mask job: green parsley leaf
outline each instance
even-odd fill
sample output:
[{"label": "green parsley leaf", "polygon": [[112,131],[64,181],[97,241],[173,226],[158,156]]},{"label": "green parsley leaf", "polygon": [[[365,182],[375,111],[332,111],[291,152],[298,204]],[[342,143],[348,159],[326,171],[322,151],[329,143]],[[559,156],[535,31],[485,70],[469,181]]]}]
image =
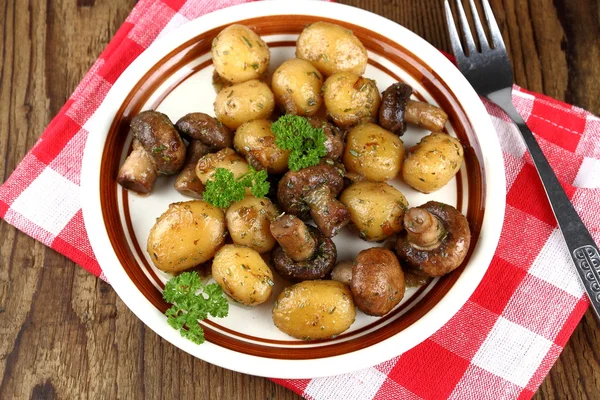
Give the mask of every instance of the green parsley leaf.
[{"label": "green parsley leaf", "polygon": [[228,315],[229,304],[223,293],[221,287],[215,283],[204,285],[201,281],[200,276],[195,272],[184,272],[178,276],[170,279],[165,286],[163,293],[163,298],[172,305],[165,313],[169,325],[175,329],[180,331],[181,336],[186,338],[197,344],[201,344],[205,341],[203,329],[197,321],[204,320],[209,315],[222,318]]},{"label": "green parsley leaf", "polygon": [[276,145],[282,149],[291,151],[288,161],[288,166],[291,170],[296,171],[311,166],[317,165],[322,157],[326,156],[327,152],[324,144],[326,140],[326,136],[322,128],[313,127],[307,119],[301,116],[289,115],[284,115],[271,125],[271,130],[276,138]]},{"label": "green parsley leaf", "polygon": [[250,188],[252,195],[256,197],[264,197],[268,192],[270,188],[270,184],[267,180],[268,174],[264,171],[257,171],[250,167],[250,171],[236,179],[232,172],[224,168],[217,168],[212,178],[207,181],[203,195],[203,199],[207,202],[219,208],[228,208],[232,202],[240,201],[244,199],[246,195],[246,188]]}]

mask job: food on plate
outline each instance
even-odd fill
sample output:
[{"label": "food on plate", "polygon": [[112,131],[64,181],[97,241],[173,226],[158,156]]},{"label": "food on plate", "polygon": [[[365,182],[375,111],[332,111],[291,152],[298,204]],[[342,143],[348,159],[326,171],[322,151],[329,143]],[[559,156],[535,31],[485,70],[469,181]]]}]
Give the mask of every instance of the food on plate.
[{"label": "food on plate", "polygon": [[317,22],[307,26],[301,33],[298,38],[296,44],[296,57],[309,61],[324,75],[328,76],[338,72],[350,72],[360,75],[364,73],[367,65],[368,59],[367,51],[364,46],[356,36],[349,30],[341,26],[325,22]]},{"label": "food on plate", "polygon": [[279,182],[277,196],[279,204],[284,211],[305,219],[310,215],[317,226],[327,238],[334,237],[342,227],[348,223],[350,215],[345,205],[336,198],[343,188],[344,182],[342,169],[331,164],[327,160],[315,166],[304,168],[298,171],[288,171]]},{"label": "food on plate", "polygon": [[384,182],[361,181],[353,184],[344,190],[339,199],[348,209],[351,221],[358,231],[361,238],[368,241],[381,241],[402,230],[404,214],[408,206],[408,202],[402,193],[395,188]]},{"label": "food on plate", "polygon": [[255,120],[242,124],[236,131],[234,142],[234,147],[236,151],[244,156],[250,165],[256,169],[266,169],[268,173],[275,174],[280,174],[286,172],[288,168],[289,151],[282,149],[276,145],[276,138],[271,129],[271,121],[265,120]]},{"label": "food on plate", "polygon": [[268,119],[271,115],[274,109],[274,96],[267,84],[258,80],[251,80],[245,82],[236,84],[226,89],[222,90],[217,94],[214,105],[214,109],[217,119],[230,129],[234,130],[244,123],[250,121],[258,119]]},{"label": "food on plate", "polygon": [[312,117],[307,119],[313,127],[322,129],[326,139],[324,143],[326,151],[325,157],[335,161],[340,161],[344,151],[344,138],[341,129],[323,119]]},{"label": "food on plate", "polygon": [[348,171],[360,174],[373,181],[385,181],[396,177],[400,171],[404,157],[405,150],[402,141],[395,135],[375,124],[371,123],[358,125],[351,129],[347,136],[346,145],[343,158],[345,167]]},{"label": "food on plate", "polygon": [[211,51],[213,63],[216,71],[224,80],[234,83],[239,83],[258,78],[265,73],[269,66],[270,58],[270,52],[266,43],[253,30],[243,25],[235,24],[229,26],[221,31],[215,38],[212,43]]},{"label": "food on plate", "polygon": [[468,220],[455,208],[449,205],[434,201],[430,201],[419,207],[409,209],[404,218],[404,223],[406,231],[399,235],[395,248],[398,257],[406,267],[411,269],[414,273],[424,276],[432,277],[441,276],[450,272],[457,268],[465,258],[469,248],[471,236]]},{"label": "food on plate", "polygon": [[272,293],[273,281],[273,273],[258,252],[248,247],[231,244],[227,244],[218,251],[215,256],[212,265],[212,275],[216,282],[222,287],[224,292],[235,300],[245,305],[254,306],[261,304],[268,300]]},{"label": "food on plate", "polygon": [[332,240],[324,236],[318,229],[306,225],[298,218],[289,214],[285,214],[272,222],[270,228],[272,233],[279,245],[275,247],[272,253],[272,263],[279,274],[288,280],[307,280],[324,278],[331,271],[335,264],[337,256],[337,250]]},{"label": "food on plate", "polygon": [[270,231],[286,255],[292,260],[296,262],[312,259],[318,246],[315,238],[311,233],[305,223],[297,217],[293,215],[284,213],[274,219],[270,224]]},{"label": "food on plate", "polygon": [[250,170],[248,163],[234,150],[230,148],[225,148],[215,153],[211,153],[204,156],[199,159],[196,165],[196,173],[199,179],[206,185],[207,181],[213,178],[217,169],[225,169],[233,173],[234,178],[238,178],[248,173]]},{"label": "food on plate", "polygon": [[187,114],[178,120],[175,126],[184,138],[191,140],[198,140],[205,145],[212,151],[220,150],[232,146],[233,140],[233,132],[221,123],[221,122],[205,113],[197,112]]},{"label": "food on plate", "polygon": [[402,300],[405,290],[405,282],[404,275],[399,262],[393,252],[387,249],[379,247],[361,251],[356,258],[352,272],[351,288],[354,301],[357,307],[367,314],[375,316],[383,316],[393,309]]},{"label": "food on plate", "polygon": [[318,164],[321,158],[327,155],[327,148],[325,144],[328,138],[322,128],[312,125],[307,118],[291,115],[284,115],[271,125],[271,130],[276,137],[276,145],[280,148],[290,151],[288,162],[289,169],[295,171]]},{"label": "food on plate", "polygon": [[193,200],[184,202],[170,204],[168,209],[158,219],[150,231],[147,242],[147,251],[154,265],[162,271],[174,273],[188,269],[210,260],[224,243],[225,235],[225,217],[221,210],[203,201]]},{"label": "food on plate", "polygon": [[348,260],[344,260],[337,263],[331,273],[331,279],[345,284],[349,286],[351,285],[353,266],[353,262]]},{"label": "food on plate", "polygon": [[295,58],[286,61],[277,68],[273,74],[272,81],[272,89],[275,97],[275,101],[282,107],[286,114],[300,115],[305,116],[312,116],[318,111],[322,104],[321,90],[323,82],[323,77],[319,71],[308,61],[302,59]]},{"label": "food on plate", "polygon": [[140,113],[133,118],[130,125],[130,131],[133,137],[133,150],[126,159],[117,176],[117,182],[127,189],[143,194],[150,193],[158,175],[172,175],[178,172],[183,166],[186,154],[185,145],[179,134],[167,116],[155,111],[149,110]]},{"label": "food on plate", "polygon": [[180,331],[181,336],[186,338],[197,344],[201,344],[205,341],[204,332],[198,321],[206,319],[210,315],[214,317],[223,318],[228,315],[229,304],[223,293],[222,289],[217,283],[203,284],[200,277],[196,272],[184,272],[168,281],[163,292],[163,299],[172,305],[165,313],[167,317],[167,322],[175,329]]},{"label": "food on plate", "polygon": [[268,198],[260,198],[249,196],[241,200],[234,203],[227,209],[226,214],[227,227],[234,244],[247,246],[260,253],[264,253],[271,250],[275,245],[276,242],[270,230],[270,220],[277,216],[278,210]]},{"label": "food on plate", "polygon": [[[156,268],[174,275],[203,263],[210,268],[216,284],[204,286],[196,273],[185,273],[168,281],[164,298],[174,306],[167,312],[169,324],[198,344],[205,340],[197,320],[227,314],[225,294],[243,305],[256,306],[269,301],[275,285],[273,271],[295,285],[285,287],[273,305],[273,324],[290,336],[305,340],[330,338],[347,330],[355,320],[357,307],[369,316],[385,316],[401,302],[407,286],[420,285],[461,265],[471,244],[468,220],[452,206],[432,201],[410,210],[405,195],[389,183],[401,176],[410,187],[427,194],[446,185],[461,167],[464,152],[459,140],[441,132],[449,117],[439,107],[412,100],[413,88],[401,81],[388,87],[381,98],[375,81],[364,75],[368,53],[352,32],[338,25],[320,22],[307,26],[298,38],[295,58],[283,62],[275,71],[270,85],[262,81],[270,64],[270,48],[248,27],[233,24],[220,32],[213,42],[212,53],[215,70],[212,79],[217,93],[214,105],[216,118],[201,112],[188,113],[173,126],[166,115],[151,110],[137,115],[131,122],[134,150],[126,161],[119,176],[119,184],[146,194],[159,174],[179,174],[174,187],[184,195],[202,199],[172,204],[157,220],[148,237],[147,250]],[[350,222],[349,233],[369,242],[383,242],[387,244],[361,251],[355,260],[339,260],[334,237]],[[433,131],[406,153],[401,138],[408,123]],[[277,118],[273,114],[276,102],[285,114]],[[395,242],[395,253],[386,248]],[[224,243],[228,233],[233,244]],[[211,305],[199,304],[210,299]]]},{"label": "food on plate", "polygon": [[350,289],[340,282],[327,280],[315,280],[313,281],[304,281],[284,289],[275,302],[272,314],[274,324],[283,332],[298,339],[309,340],[330,338],[340,334],[348,329],[355,320],[356,312]]},{"label": "food on plate", "polygon": [[382,96],[381,105],[379,109],[379,122],[382,127],[400,136],[402,136],[406,130],[407,124],[411,124],[436,132],[442,131],[448,119],[447,114],[440,108],[425,102],[414,101],[410,99],[413,93],[412,87],[405,83],[399,82],[393,84],[384,91]]},{"label": "food on plate", "polygon": [[438,190],[447,184],[456,174],[460,169],[463,161],[464,151],[460,142],[456,139],[444,133],[431,133],[421,139],[417,145],[408,150],[402,168],[402,177],[405,182],[413,188],[424,193],[430,193]]},{"label": "food on plate", "polygon": [[358,123],[372,121],[376,119],[380,104],[380,96],[375,81],[351,72],[339,72],[328,77],[323,86],[323,93],[324,101],[329,117],[333,120],[335,124],[341,127],[349,127]]},{"label": "food on plate", "polygon": [[196,166],[199,159],[210,152],[209,147],[205,145],[199,140],[191,140],[187,148],[186,160],[183,168],[175,181],[174,186],[177,191],[186,196],[198,199],[202,199],[202,194],[205,190],[205,186],[196,174]]},{"label": "food on plate", "polygon": [[229,207],[231,203],[243,200],[249,194],[259,198],[266,196],[270,189],[270,185],[267,179],[267,175],[265,171],[258,171],[251,169],[246,173],[236,178],[233,172],[225,168],[217,168],[211,179],[207,180],[205,190],[203,193],[203,199],[207,202],[219,208],[225,208]]}]

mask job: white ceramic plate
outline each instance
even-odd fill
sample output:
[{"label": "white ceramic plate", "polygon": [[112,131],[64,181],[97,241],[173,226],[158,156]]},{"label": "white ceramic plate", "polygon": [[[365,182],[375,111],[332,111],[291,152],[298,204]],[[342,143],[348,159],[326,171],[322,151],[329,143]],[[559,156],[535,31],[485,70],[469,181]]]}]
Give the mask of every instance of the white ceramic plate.
[{"label": "white ceramic plate", "polygon": [[[83,215],[93,249],[106,276],[121,298],[142,321],[165,339],[192,355],[219,366],[254,375],[282,378],[306,378],[344,373],[374,365],[408,350],[423,341],[447,322],[467,300],[483,277],[495,251],[501,230],[505,206],[505,178],[500,146],[490,119],[477,95],[457,69],[438,51],[418,36],[386,19],[359,9],[333,3],[259,2],[232,7],[206,15],[179,28],[158,40],[131,64],[113,86],[105,100],[86,126],[90,133],[84,153],[82,176]],[[167,306],[161,299],[161,289],[169,276],[154,268],[144,249],[148,233],[155,220],[173,202],[187,200],[172,188],[174,178],[159,178],[152,195],[144,196],[128,193],[116,184],[116,174],[129,149],[128,121],[140,110],[153,108],[165,113],[174,121],[189,112],[200,111],[214,115],[212,106],[215,96],[211,81],[210,41],[223,27],[234,22],[252,26],[268,42],[272,52],[271,71],[285,60],[294,57],[294,40],[305,25],[319,20],[334,22],[352,29],[369,50],[369,65],[364,76],[376,79],[380,91],[399,79],[413,85],[418,98],[443,107],[451,117],[446,132],[459,138],[465,147],[465,162],[458,176],[440,191],[425,196],[398,181],[391,182],[403,192],[413,207],[434,199],[456,206],[468,217],[473,233],[472,248],[467,260],[459,269],[420,288],[410,288],[399,306],[384,318],[368,317],[360,312],[350,330],[332,340],[307,342],[292,339],[275,328],[271,319],[272,301],[252,309],[231,302],[229,317],[203,323],[208,342],[198,346],[183,338],[167,324],[163,313]],[[360,250],[378,245],[365,242],[345,231],[334,239],[338,249],[338,259],[353,259]],[[402,138],[407,148],[419,141],[425,132],[411,127]],[[289,283],[277,278],[275,296]]]}]

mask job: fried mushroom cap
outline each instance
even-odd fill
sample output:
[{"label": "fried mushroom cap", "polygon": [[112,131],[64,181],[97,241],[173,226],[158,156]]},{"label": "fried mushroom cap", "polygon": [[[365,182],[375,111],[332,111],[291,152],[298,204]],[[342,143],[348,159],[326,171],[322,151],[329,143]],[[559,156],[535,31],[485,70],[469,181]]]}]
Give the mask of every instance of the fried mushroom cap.
[{"label": "fried mushroom cap", "polygon": [[398,257],[406,267],[416,274],[431,277],[442,276],[458,268],[465,258],[469,249],[471,237],[469,225],[465,216],[452,206],[434,201],[431,201],[419,207],[419,212],[410,210],[406,213],[404,222],[406,231],[399,235],[395,248]]},{"label": "fried mushroom cap", "polygon": [[328,237],[334,237],[349,221],[350,216],[347,209],[336,197],[344,187],[344,173],[343,168],[335,165],[332,161],[327,159],[315,166],[305,168],[298,171],[288,171],[281,179],[278,186],[278,201],[285,212],[295,215],[305,220],[310,215],[323,234]]},{"label": "fried mushroom cap", "polygon": [[278,273],[287,279],[299,281],[321,279],[331,272],[335,264],[337,256],[337,250],[335,245],[332,240],[326,237],[317,229],[311,226],[306,226],[310,234],[316,242],[316,251],[312,257],[303,261],[296,262],[288,256],[281,246],[276,246],[272,253],[272,263]]}]

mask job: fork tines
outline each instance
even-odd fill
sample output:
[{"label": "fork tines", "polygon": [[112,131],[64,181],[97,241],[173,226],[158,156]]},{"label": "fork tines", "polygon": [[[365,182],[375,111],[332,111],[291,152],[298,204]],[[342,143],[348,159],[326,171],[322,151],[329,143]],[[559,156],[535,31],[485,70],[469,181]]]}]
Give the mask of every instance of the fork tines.
[{"label": "fork tines", "polygon": [[[455,56],[459,57],[460,55],[473,54],[479,52],[470,29],[466,14],[461,0],[453,0],[456,6],[462,34],[466,45],[467,53],[463,48],[458,31],[455,24],[450,5],[450,0],[445,0],[445,9],[451,42]],[[490,6],[488,0],[481,0],[485,16],[486,22],[491,34],[491,47],[504,49],[504,45],[501,33],[493,14]],[[475,4],[473,0],[469,0],[471,11],[475,25],[475,29],[482,51],[488,50],[490,46]]]}]

